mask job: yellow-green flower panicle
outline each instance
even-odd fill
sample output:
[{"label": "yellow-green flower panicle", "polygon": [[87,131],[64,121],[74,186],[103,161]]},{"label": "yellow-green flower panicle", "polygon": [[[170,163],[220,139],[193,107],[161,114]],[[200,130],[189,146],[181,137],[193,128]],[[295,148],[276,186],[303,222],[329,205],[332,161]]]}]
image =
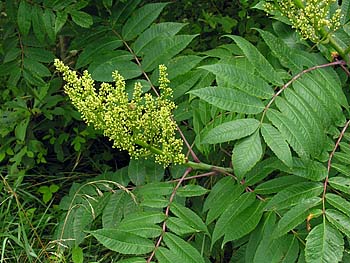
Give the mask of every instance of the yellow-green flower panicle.
[{"label": "yellow-green flower panicle", "polygon": [[336,2],[336,0],[309,0],[305,1],[299,0],[280,0],[276,1],[268,0],[265,4],[265,11],[270,14],[276,11],[280,12],[284,16],[288,18],[292,25],[301,35],[303,39],[309,39],[316,43],[325,39],[320,39],[320,36],[324,37],[324,34],[319,33],[323,31],[333,32],[340,28],[341,10],[339,7],[333,14],[330,14],[330,6]]},{"label": "yellow-green flower panicle", "polygon": [[74,105],[81,114],[83,119],[88,125],[93,124],[95,128],[102,130],[105,136],[109,137],[114,147],[128,151],[131,157],[136,158],[154,155],[157,162],[166,166],[170,164],[180,164],[185,162],[185,157],[182,152],[183,142],[175,137],[176,125],[172,117],[172,113],[176,106],[174,102],[170,100],[172,96],[172,89],[168,86],[169,82],[165,66],[161,65],[159,68],[160,97],[153,97],[150,93],[142,94],[142,87],[140,83],[135,83],[132,99],[128,100],[128,95],[125,89],[125,80],[117,71],[112,74],[115,82],[115,86],[103,82],[97,92],[94,85],[94,82],[88,72],[84,71],[83,76],[79,78],[76,72],[71,70],[60,61],[55,59],[56,69],[63,74],[63,77],[66,82],[64,89]]}]

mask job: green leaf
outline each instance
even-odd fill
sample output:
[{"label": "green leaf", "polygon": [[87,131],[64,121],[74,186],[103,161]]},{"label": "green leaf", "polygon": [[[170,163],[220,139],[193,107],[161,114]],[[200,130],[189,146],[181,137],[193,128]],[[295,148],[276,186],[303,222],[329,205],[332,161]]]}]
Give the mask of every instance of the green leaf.
[{"label": "green leaf", "polygon": [[[319,156],[321,149],[317,147],[317,140],[318,138],[314,135],[318,132],[314,132],[311,123],[307,120],[302,112],[300,112],[298,108],[294,107],[286,100],[280,97],[277,97],[275,103],[282,113],[285,116],[294,124],[292,125],[298,128],[305,141],[306,145],[304,147],[308,153],[312,156]],[[324,142],[320,141],[321,145]]]},{"label": "green leaf", "polygon": [[[342,112],[339,102],[345,100],[342,104],[346,104],[346,99],[347,98],[342,99],[344,96],[343,90],[339,90],[338,97],[336,97],[335,90],[338,90],[340,86],[339,83],[327,84],[327,77],[321,75],[324,69],[317,74],[315,71],[308,74],[304,74],[303,77],[294,82],[293,87],[298,94],[297,88],[308,89],[308,94],[300,94],[301,97],[307,99],[308,102],[317,113],[318,108],[321,107],[323,112],[326,111],[327,113],[324,117],[321,114],[320,119],[327,118],[327,114],[330,117],[332,122],[336,121],[340,121],[345,124],[345,118]],[[319,106],[314,102],[315,98],[320,104]],[[311,103],[309,102],[308,97],[313,97]],[[326,75],[331,79],[333,76]],[[317,79],[323,79],[321,81]],[[313,105],[315,103],[316,107]]]},{"label": "green leaf", "polygon": [[[350,162],[349,153],[341,152],[335,152],[334,155],[334,159],[340,162],[345,164],[350,165]],[[333,162],[332,165],[333,167]]]},{"label": "green leaf", "polygon": [[321,163],[320,162],[307,159],[308,160],[304,160],[297,158],[293,158],[294,163],[293,167],[289,173],[308,179],[314,181],[320,181],[326,178],[326,177],[328,173],[327,168]]},{"label": "green leaf", "polygon": [[124,25],[122,29],[122,35],[124,40],[127,41],[131,40],[140,34],[147,28],[148,28],[153,21],[157,18],[163,9],[167,4],[168,3],[153,3],[151,4],[147,4],[142,7],[134,12],[129,18]]},{"label": "green leaf", "polygon": [[271,125],[269,124],[263,123],[261,129],[261,133],[266,143],[269,147],[281,161],[285,163],[288,167],[292,167],[293,166],[293,162],[291,152],[289,146],[279,131]]},{"label": "green leaf", "polygon": [[144,194],[142,202],[141,201],[140,206],[145,207],[158,208],[162,208],[167,207],[169,203],[169,199],[161,196],[147,195],[145,196]]},{"label": "green leaf", "polygon": [[304,179],[297,176],[292,175],[288,175],[286,176],[282,176],[271,179],[258,185],[254,190],[256,193],[261,194],[267,194],[276,193],[288,187],[289,186],[297,184],[305,181]]},{"label": "green leaf", "polygon": [[76,68],[78,69],[85,66],[89,64],[101,56],[104,52],[113,50],[121,46],[122,45],[122,41],[118,38],[116,36],[110,35],[112,36],[106,35],[105,37],[101,37],[93,41],[86,46],[81,53],[78,58],[76,64]]},{"label": "green leaf", "polygon": [[227,231],[227,230],[230,224],[236,219],[238,214],[239,214],[254,203],[256,195],[255,194],[251,192],[247,192],[247,193],[242,194],[239,198],[232,202],[231,204],[222,214],[215,225],[215,226],[212,237],[212,247],[218,239],[219,239],[228,232]]},{"label": "green leaf", "polygon": [[234,65],[217,63],[217,64],[208,65],[200,67],[209,71],[215,74],[217,78],[218,83],[224,82],[221,84],[217,85],[231,88],[232,87],[236,88],[253,96],[264,99],[270,99],[274,94],[273,90],[268,83],[259,77],[249,72]]},{"label": "green leaf", "polygon": [[72,18],[73,22],[80,26],[85,28],[89,28],[93,23],[93,19],[92,19],[91,15],[87,14],[88,13],[81,11],[73,10],[69,12]]},{"label": "green leaf", "polygon": [[96,67],[91,71],[91,75],[94,80],[104,82],[113,82],[114,80],[112,76],[112,73],[117,70],[124,78],[125,79],[131,79],[139,76],[143,73],[142,72],[139,66],[133,62],[129,61],[126,61],[117,57],[106,61],[102,63]]},{"label": "green leaf", "polygon": [[55,30],[54,31],[56,35],[59,32],[66,22],[68,17],[67,12],[65,11],[59,11],[56,13],[55,28],[54,26]]},{"label": "green leaf", "polygon": [[303,124],[310,130],[310,135],[308,135],[313,141],[313,147],[311,147],[316,157],[321,152],[325,144],[326,140],[325,136],[323,123],[323,119],[320,119],[318,115],[315,112],[315,111],[305,99],[301,96],[291,89],[286,89],[284,92],[285,98],[288,102],[292,108],[296,108],[298,110],[294,110],[298,116],[299,112],[303,115],[303,118],[299,117],[299,121],[307,122]]},{"label": "green leaf", "polygon": [[151,252],[154,248],[154,245],[152,241],[132,233],[127,232],[114,229],[107,229],[105,228],[89,232],[94,236],[102,245],[111,250],[119,253],[128,254],[142,254]]},{"label": "green leaf", "polygon": [[333,209],[327,209],[326,212],[326,216],[329,222],[339,230],[345,234],[349,239],[350,237],[350,227],[349,229],[350,223],[350,217],[349,217],[338,211]]},{"label": "green leaf", "polygon": [[202,140],[202,143],[216,144],[234,140],[240,139],[249,135],[255,132],[258,128],[260,123],[257,119],[248,118],[246,119],[240,119],[227,122],[216,126],[207,133]]},{"label": "green leaf", "polygon": [[208,211],[206,222],[207,226],[211,223],[223,213],[231,204],[235,200],[242,194],[244,190],[243,186],[239,184],[235,184],[234,180],[229,176],[221,179],[214,185],[211,191],[206,199],[205,199],[203,207],[203,212]]},{"label": "green leaf", "polygon": [[166,222],[166,225],[169,230],[170,228],[170,231],[180,236],[193,233],[197,233],[201,231],[197,230],[190,226],[188,224],[186,221],[180,218],[176,217],[169,217]]},{"label": "green leaf", "polygon": [[161,182],[157,183],[149,183],[141,186],[137,188],[137,193],[141,195],[169,195],[173,192],[174,188],[175,187],[171,184],[166,182]]},{"label": "green leaf", "polygon": [[158,67],[159,64],[165,64],[173,57],[182,51],[197,35],[176,35],[174,36],[160,36],[151,41],[150,44],[145,47],[143,51],[145,55],[142,61],[142,68],[147,72],[151,71]]},{"label": "green leaf", "polygon": [[322,99],[323,95],[321,97],[318,93],[318,91],[312,92],[313,88],[316,84],[311,82],[307,79],[299,79],[293,83],[293,87],[296,93],[306,101],[313,109],[318,118],[323,120],[322,122],[325,127],[327,127],[333,122],[334,118],[333,113],[335,111],[327,109],[326,104],[325,102],[324,104]]},{"label": "green leaf", "polygon": [[[208,81],[207,85],[210,85],[212,81],[211,78],[208,82],[209,77],[210,79],[212,74],[203,70],[193,70],[195,71],[190,71],[171,80],[171,86],[177,87],[174,90],[173,94],[173,98],[176,99],[182,96],[188,91],[194,89],[194,87],[198,86],[202,87],[201,82],[202,81]],[[190,106],[186,103],[187,108]],[[178,107],[177,110],[179,110]]]},{"label": "green leaf", "polygon": [[264,179],[274,171],[277,170],[284,170],[284,168],[288,169],[280,160],[275,157],[270,157],[268,158],[263,160],[259,162],[247,173],[245,177],[246,181],[245,184],[246,186],[253,185],[257,183],[258,183]]},{"label": "green leaf", "polygon": [[16,138],[20,141],[24,141],[26,136],[27,129],[29,124],[30,118],[28,117],[23,120],[18,124],[17,125],[15,129],[15,134]]},{"label": "green leaf", "polygon": [[337,176],[338,177],[333,177],[329,179],[329,182],[330,186],[347,194],[350,194],[350,178]]},{"label": "green leaf", "polygon": [[130,208],[130,210],[135,209],[136,206],[130,195],[123,191],[118,191],[114,193],[113,193],[110,198],[103,211],[102,216],[102,222],[103,228],[115,228],[120,222],[123,217],[128,211]]},{"label": "green leaf", "polygon": [[[186,25],[182,23],[166,22],[165,23],[161,23],[152,25],[139,36],[132,45],[132,48],[136,55],[141,56],[139,55],[144,55],[144,48],[146,48],[149,43],[154,39],[160,36],[173,36],[179,32],[179,31]],[[170,71],[171,69],[172,68],[167,69]]]},{"label": "green leaf", "polygon": [[[194,55],[180,55],[182,56],[177,56],[173,58],[167,63],[168,73],[168,77],[172,83],[178,79],[175,78],[182,79],[180,78],[188,73],[193,73],[196,75],[200,75],[209,73],[203,70],[191,70],[205,58],[203,57],[202,57]],[[175,85],[176,89],[178,89],[178,85]]]},{"label": "green leaf", "polygon": [[155,238],[161,235],[162,231],[161,227],[157,225],[148,223],[140,222],[129,222],[126,220],[121,222],[117,229],[123,231],[134,234],[146,238]]},{"label": "green leaf", "polygon": [[59,190],[59,186],[55,184],[51,184],[49,188],[49,189],[51,193],[55,193]]},{"label": "green leaf", "polygon": [[339,231],[330,226],[325,220],[324,222],[314,227],[306,238],[305,257],[307,263],[336,263],[341,261],[343,255],[344,245],[344,241],[342,236]]},{"label": "green leaf", "polygon": [[341,8],[341,14],[342,14],[340,18],[340,21],[343,26],[349,19],[350,13],[350,2],[348,1],[342,1]]},{"label": "green leaf", "polygon": [[268,237],[264,238],[261,242],[255,254],[253,263],[289,263],[297,261],[299,250],[299,245],[297,240],[295,236],[287,235],[276,239],[272,239]]},{"label": "green leaf", "polygon": [[10,62],[15,60],[19,57],[21,53],[21,49],[17,48],[16,46],[12,46],[6,53],[4,58],[2,62],[3,64],[1,65],[3,65],[8,62]]},{"label": "green leaf", "polygon": [[178,189],[177,191],[177,195],[182,197],[186,197],[201,196],[209,192],[208,191],[206,188],[205,188],[199,185],[188,184],[190,185],[185,185],[185,186]]},{"label": "green leaf", "polygon": [[[160,247],[156,250],[155,255],[159,263],[169,263],[178,262],[182,262],[181,259],[179,259],[177,254],[172,251],[168,249],[163,247]],[[183,261],[186,262],[188,261]]]},{"label": "green leaf", "polygon": [[333,162],[332,161],[331,167],[333,168],[343,175],[344,175],[348,177],[350,177],[350,170],[348,166]]},{"label": "green leaf", "polygon": [[298,56],[295,56],[295,50],[294,50],[287,46],[287,45],[282,39],[275,36],[272,33],[258,29],[256,29],[261,35],[265,42],[269,47],[275,57],[278,58],[281,63],[284,67],[292,69],[293,72],[299,72],[303,70],[303,66],[298,59]]},{"label": "green leaf", "polygon": [[73,263],[83,263],[84,259],[83,254],[83,249],[78,246],[77,246],[73,248],[71,254],[72,252],[72,259]]},{"label": "green leaf", "polygon": [[48,68],[41,63],[34,60],[30,58],[26,57],[24,60],[24,68],[31,72],[33,74],[40,77],[44,77],[51,76],[51,73]]},{"label": "green leaf", "polygon": [[235,173],[238,178],[242,179],[247,172],[252,169],[255,165],[261,158],[263,153],[262,148],[261,142],[260,135],[257,130],[255,133],[237,143],[234,148],[232,154],[232,161]]},{"label": "green leaf", "polygon": [[28,47],[25,50],[25,56],[33,61],[41,62],[50,63],[54,60],[55,57],[54,54],[50,51],[42,48]]},{"label": "green leaf", "polygon": [[173,234],[167,232],[164,236],[164,241],[167,247],[176,255],[177,255],[180,260],[176,262],[197,263],[204,263],[204,260],[196,249],[187,242]]},{"label": "green leaf", "polygon": [[141,0],[132,0],[128,1],[119,1],[115,4],[113,8],[113,12],[112,16],[113,20],[111,20],[115,23],[124,24],[127,18],[128,19],[130,17],[139,4],[140,4]]},{"label": "green leaf", "polygon": [[228,242],[231,241],[236,240],[244,236],[254,230],[258,224],[262,216],[265,203],[256,199],[253,204],[248,207],[235,217],[226,228],[223,242],[222,247]]},{"label": "green leaf", "polygon": [[263,111],[264,107],[263,103],[257,98],[249,95],[241,91],[233,89],[228,88],[214,87],[209,87],[190,91],[189,93],[194,95],[211,104],[221,109],[234,112],[250,114],[255,114],[259,113]]},{"label": "green leaf", "polygon": [[152,211],[142,211],[144,212],[139,212],[131,213],[125,217],[125,219],[121,222],[131,224],[136,223],[155,224],[163,222],[166,218],[164,214],[160,212]]},{"label": "green leaf", "polygon": [[279,237],[285,234],[291,230],[295,228],[306,220],[308,215],[310,214],[310,209],[320,204],[321,204],[322,200],[320,197],[314,197],[312,198],[303,200],[303,202],[295,206],[285,213],[278,223],[278,225],[274,232],[274,237]]},{"label": "green leaf", "polygon": [[323,192],[323,184],[314,182],[303,182],[298,184],[290,186],[287,188],[279,192],[270,200],[265,208],[267,210],[273,210],[273,209],[277,210],[286,208],[291,207],[303,201],[303,200],[318,196]]},{"label": "green leaf", "polygon": [[247,246],[245,254],[245,262],[253,262],[254,256],[257,252],[258,247],[260,243],[264,240],[264,237],[270,237],[272,232],[275,227],[276,215],[274,212],[268,212],[263,214],[263,217],[258,225],[252,232],[249,236],[249,240]]},{"label": "green leaf", "polygon": [[128,174],[131,181],[133,183],[137,186],[139,185],[143,185],[145,182],[146,173],[145,168],[145,164],[144,160],[140,159],[136,160],[137,159],[131,159],[128,168]]},{"label": "green leaf", "polygon": [[131,257],[133,258],[121,259],[123,260],[118,260],[118,263],[146,263],[146,260],[144,258],[138,257]]},{"label": "green leaf", "polygon": [[266,59],[258,50],[255,46],[248,41],[243,38],[239,36],[228,35],[226,36],[234,40],[239,47],[252,65],[256,68],[258,74],[268,82],[271,82],[272,84],[280,86],[284,84],[278,73],[276,72],[272,66]]},{"label": "green leaf", "polygon": [[297,153],[300,157],[308,156],[307,155],[308,151],[305,148],[305,144],[307,143],[302,133],[300,132],[299,127],[295,126],[295,124],[289,119],[284,115],[283,115],[277,111],[272,109],[268,109],[267,114],[268,119],[272,122],[274,126],[278,128],[278,129],[281,133],[284,139],[286,139],[291,146]]},{"label": "green leaf", "polygon": [[31,26],[32,12],[32,5],[29,4],[26,0],[22,0],[19,5],[17,15],[17,22],[20,32],[24,35],[28,35]]},{"label": "green leaf", "polygon": [[197,230],[202,231],[206,233],[209,233],[207,228],[200,217],[194,212],[188,208],[176,203],[177,202],[173,202],[170,207],[170,211],[176,216],[182,219],[183,220],[190,226]]},{"label": "green leaf", "polygon": [[36,37],[41,43],[44,42],[45,38],[46,31],[44,22],[43,17],[43,11],[38,5],[34,5],[32,8],[32,24],[34,33]]},{"label": "green leaf", "polygon": [[326,201],[331,205],[339,210],[345,214],[350,217],[350,202],[343,198],[338,195],[330,193],[327,193],[326,196]]}]

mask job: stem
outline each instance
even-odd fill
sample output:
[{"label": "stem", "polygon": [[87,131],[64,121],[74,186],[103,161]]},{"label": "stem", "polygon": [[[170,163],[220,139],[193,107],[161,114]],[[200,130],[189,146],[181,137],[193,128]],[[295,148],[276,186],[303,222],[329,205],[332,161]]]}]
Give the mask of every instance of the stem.
[{"label": "stem", "polygon": [[333,36],[324,28],[319,31],[322,37],[329,40],[329,43],[338,53],[348,64],[349,62],[349,56],[346,55],[350,52],[350,47],[344,50],[339,44]]},{"label": "stem", "polygon": [[164,154],[162,150],[146,143],[140,140],[136,140],[136,142],[134,142],[140,146],[149,150],[153,153],[158,155],[162,155]]},{"label": "stem", "polygon": [[[194,170],[201,170],[214,171],[232,173],[233,171],[233,169],[231,168],[216,166],[200,162],[199,162],[188,161],[183,164],[184,165],[193,169]],[[142,141],[138,140],[135,143],[149,150],[153,153],[158,155],[162,155],[164,154],[162,150],[146,143]]]},{"label": "stem", "polygon": [[[169,199],[169,203],[167,207],[166,206],[165,215],[167,219],[169,217],[170,207],[175,197],[177,191],[180,186],[187,176],[192,170],[192,168],[187,168],[175,187]],[[147,260],[147,263],[150,263],[155,254],[156,251],[159,247],[163,238],[163,237],[166,232],[166,220],[164,220],[162,227],[162,232],[158,239],[154,249],[153,250],[151,254]]]},{"label": "stem", "polygon": [[330,155],[329,156],[327,167],[327,175],[324,182],[324,187],[322,197],[322,207],[323,215],[325,215],[325,197],[328,183],[330,170],[331,168],[332,159],[346,131],[350,124],[350,120],[348,120],[342,130],[334,147]]},{"label": "stem", "polygon": [[300,72],[296,75],[290,80],[285,84],[282,87],[278,92],[274,94],[274,95],[269,102],[265,107],[263,111],[260,123],[263,123],[264,118],[268,109],[270,108],[272,104],[279,95],[294,82],[305,74],[314,70],[337,65],[344,65],[347,63],[343,60],[338,60],[336,61],[324,64],[314,66],[310,68],[304,70]]},{"label": "stem", "polygon": [[207,164],[202,162],[199,163],[195,162],[189,161],[184,164],[185,165],[192,168],[194,170],[202,170],[215,171],[229,173],[233,173],[233,169],[231,168],[225,167],[221,167]]}]

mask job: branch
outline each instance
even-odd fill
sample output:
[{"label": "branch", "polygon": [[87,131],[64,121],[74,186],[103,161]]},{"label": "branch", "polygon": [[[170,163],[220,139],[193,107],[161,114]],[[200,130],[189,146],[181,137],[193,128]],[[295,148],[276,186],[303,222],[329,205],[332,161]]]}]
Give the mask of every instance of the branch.
[{"label": "branch", "polygon": [[155,253],[158,248],[159,247],[164,235],[166,232],[166,219],[168,218],[170,210],[170,207],[175,197],[177,191],[180,186],[185,179],[185,178],[192,170],[192,168],[187,168],[183,175],[178,182],[173,191],[169,199],[169,203],[167,207],[166,208],[165,214],[166,218],[163,223],[161,235],[159,237],[154,249],[153,250],[151,254],[147,260],[147,263],[150,263],[155,254]]},{"label": "branch", "polygon": [[327,167],[327,175],[324,182],[324,187],[322,197],[322,209],[324,215],[325,213],[325,197],[328,183],[330,170],[331,168],[332,159],[347,129],[350,124],[350,120],[348,120],[342,130],[334,147],[332,151],[329,156]]},{"label": "branch", "polygon": [[300,72],[296,75],[290,80],[285,84],[282,87],[278,92],[274,94],[274,95],[270,101],[265,107],[263,111],[262,116],[260,122],[262,123],[264,118],[267,111],[278,96],[287,88],[294,82],[305,74],[312,71],[319,69],[328,67],[336,65],[346,65],[346,62],[343,60],[340,60],[336,61],[328,63],[315,66],[311,67]]}]

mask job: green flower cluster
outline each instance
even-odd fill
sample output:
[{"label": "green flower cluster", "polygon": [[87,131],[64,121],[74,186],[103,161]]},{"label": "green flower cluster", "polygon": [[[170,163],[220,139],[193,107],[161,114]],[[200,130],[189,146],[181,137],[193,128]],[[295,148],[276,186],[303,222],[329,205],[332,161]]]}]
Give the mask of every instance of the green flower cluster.
[{"label": "green flower cluster", "polygon": [[334,32],[340,27],[341,9],[337,8],[331,17],[330,10],[330,6],[336,2],[336,0],[308,0],[304,1],[300,0],[268,0],[264,6],[266,12],[271,14],[277,11],[290,20],[292,27],[298,30],[304,39],[309,39],[316,43],[323,39],[325,30],[329,32]]},{"label": "green flower cluster", "polygon": [[148,93],[142,95],[142,87],[140,83],[135,83],[132,100],[128,100],[128,95],[125,89],[125,79],[116,71],[112,74],[115,81],[115,87],[108,83],[102,83],[97,92],[93,80],[88,72],[84,71],[82,76],[78,77],[76,72],[71,70],[66,66],[60,60],[56,59],[54,63],[57,70],[63,74],[63,78],[67,82],[64,87],[65,92],[67,93],[73,104],[81,114],[82,118],[88,125],[93,124],[95,128],[103,131],[104,135],[110,138],[113,142],[113,147],[128,151],[131,157],[135,158],[144,157],[154,154],[156,162],[167,166],[170,164],[180,164],[185,162],[185,157],[182,153],[182,140],[175,138],[176,124],[172,117],[172,112],[176,107],[175,103],[170,100],[172,93],[172,89],[168,87],[169,81],[167,78],[166,66],[162,65],[159,66],[159,70],[160,96],[155,97]]}]

